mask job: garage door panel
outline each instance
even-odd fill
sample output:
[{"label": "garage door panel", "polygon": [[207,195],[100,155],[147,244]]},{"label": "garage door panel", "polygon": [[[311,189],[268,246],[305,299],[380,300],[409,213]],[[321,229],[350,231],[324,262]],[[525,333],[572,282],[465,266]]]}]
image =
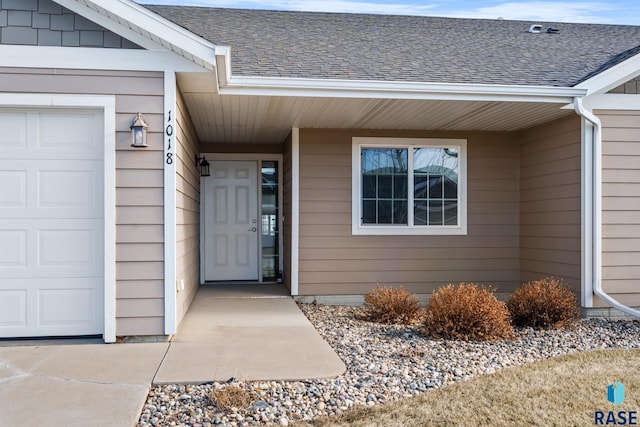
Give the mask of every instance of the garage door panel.
[{"label": "garage door panel", "polygon": [[80,327],[87,324],[95,323],[95,310],[96,300],[95,289],[91,288],[83,288],[79,289],[62,289],[40,290],[38,293],[38,327],[67,327],[69,326]]},{"label": "garage door panel", "polygon": [[102,114],[98,112],[42,109],[14,109],[0,108],[0,148],[2,155],[0,162],[0,337],[21,337],[99,334],[103,332],[104,300],[104,206],[103,194],[104,176],[102,156],[103,140]]},{"label": "garage door panel", "polygon": [[54,162],[41,160],[0,160],[0,218],[59,218],[63,219],[74,218],[102,218],[103,214],[102,182],[103,168],[101,161],[58,161]]},{"label": "garage door panel", "polygon": [[[87,229],[49,229],[39,230],[38,235],[38,268],[55,267],[59,269],[67,267],[71,270],[82,270],[87,269],[94,272],[97,266],[98,268],[96,248],[98,246],[100,238],[97,234],[95,229],[91,228]],[[64,275],[73,274],[70,271]]]},{"label": "garage door panel", "polygon": [[0,332],[4,328],[27,328],[27,291],[23,289],[7,289],[5,290],[0,290]]},{"label": "garage door panel", "polygon": [[27,261],[27,229],[6,229],[4,230],[0,230],[0,245],[0,269],[12,267],[15,268],[22,268],[26,267]]},{"label": "garage door panel", "polygon": [[[100,134],[96,135],[95,128],[102,123],[96,123],[96,114],[85,114],[80,112],[71,114],[67,113],[48,112],[38,114],[39,130],[38,147],[44,151],[55,151],[59,153],[82,153],[86,155],[93,155],[101,153],[102,144],[98,141],[97,137],[103,137]],[[73,132],[69,131],[73,128]]]},{"label": "garage door panel", "polygon": [[99,291],[102,278],[88,279],[84,278],[72,279],[49,279],[48,280],[18,279],[10,281],[14,289],[0,290],[0,336],[24,337],[58,335],[85,335],[101,333],[103,312],[102,307],[102,296]]},{"label": "garage door panel", "polygon": [[68,171],[60,170],[56,171],[46,170],[42,170],[38,172],[39,179],[38,192],[38,208],[61,208],[84,209],[94,213],[97,207],[95,188],[96,188],[96,172],[92,170],[82,170]]},{"label": "garage door panel", "polygon": [[0,109],[0,129],[3,129],[0,133],[0,149],[20,149],[24,150],[27,146],[27,115],[24,113],[9,113]]},{"label": "garage door panel", "polygon": [[8,228],[0,230],[0,277],[9,278],[17,278],[30,277],[38,278],[63,277],[97,277],[103,274],[102,222],[98,220],[11,220],[3,221],[3,226]]},{"label": "garage door panel", "polygon": [[0,125],[3,130],[0,136],[0,147],[3,151],[3,158],[11,158],[22,159],[27,156],[33,159],[102,159],[103,124],[101,115],[88,111],[81,111],[67,112],[52,110],[38,112],[33,110],[12,111],[0,107]]},{"label": "garage door panel", "polygon": [[27,204],[27,170],[0,170],[0,208],[4,207],[11,208],[26,208]]}]

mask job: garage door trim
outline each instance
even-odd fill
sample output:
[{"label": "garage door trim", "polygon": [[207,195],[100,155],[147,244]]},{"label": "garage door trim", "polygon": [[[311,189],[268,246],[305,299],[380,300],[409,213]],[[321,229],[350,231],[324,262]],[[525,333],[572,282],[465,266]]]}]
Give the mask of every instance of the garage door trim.
[{"label": "garage door trim", "polygon": [[104,250],[104,281],[103,285],[104,293],[104,328],[103,335],[105,343],[115,342],[116,336],[116,291],[115,287],[116,271],[115,253],[116,249],[116,237],[115,158],[115,136],[116,132],[115,115],[115,96],[56,94],[0,94],[0,107],[41,108],[87,108],[102,110],[104,123],[103,152],[104,172],[103,177],[104,213],[104,234],[103,238]]}]

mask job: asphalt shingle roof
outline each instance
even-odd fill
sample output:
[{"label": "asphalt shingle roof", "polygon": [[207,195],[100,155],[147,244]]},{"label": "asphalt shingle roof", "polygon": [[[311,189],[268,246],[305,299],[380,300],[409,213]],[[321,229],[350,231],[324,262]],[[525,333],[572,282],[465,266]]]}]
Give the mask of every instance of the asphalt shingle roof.
[{"label": "asphalt shingle roof", "polygon": [[[527,85],[572,86],[640,52],[640,26],[634,26],[465,19],[416,16],[403,16],[250,10],[173,6],[144,5],[150,10],[217,45],[230,46],[233,75],[254,76],[425,82]],[[532,34],[527,31],[532,24],[542,24],[544,33]],[[545,33],[549,27],[560,30],[555,34]]]}]

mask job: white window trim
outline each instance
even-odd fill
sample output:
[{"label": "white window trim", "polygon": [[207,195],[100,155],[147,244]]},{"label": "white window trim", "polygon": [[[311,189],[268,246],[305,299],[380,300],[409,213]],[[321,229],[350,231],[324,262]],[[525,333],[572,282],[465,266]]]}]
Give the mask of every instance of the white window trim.
[{"label": "white window trim", "polygon": [[[422,138],[398,138],[376,137],[353,137],[352,142],[352,235],[467,235],[467,139]],[[361,225],[362,209],[361,160],[361,148],[376,147],[409,148],[417,146],[449,148],[454,147],[459,148],[459,193],[458,208],[459,224],[455,226],[447,225],[438,226],[378,225]],[[409,215],[413,212],[412,203],[409,203]]]}]

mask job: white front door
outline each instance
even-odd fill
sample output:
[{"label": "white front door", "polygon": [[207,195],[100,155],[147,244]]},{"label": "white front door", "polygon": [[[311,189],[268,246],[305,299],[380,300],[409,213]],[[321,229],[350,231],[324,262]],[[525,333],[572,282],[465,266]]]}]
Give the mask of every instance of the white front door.
[{"label": "white front door", "polygon": [[104,135],[102,112],[70,110],[0,109],[0,227],[0,337],[54,336],[99,334],[103,332],[104,229],[103,166]]},{"label": "white front door", "polygon": [[212,161],[210,164],[211,176],[203,178],[204,200],[204,267],[206,281],[236,280],[258,280],[258,218],[257,161]]}]

